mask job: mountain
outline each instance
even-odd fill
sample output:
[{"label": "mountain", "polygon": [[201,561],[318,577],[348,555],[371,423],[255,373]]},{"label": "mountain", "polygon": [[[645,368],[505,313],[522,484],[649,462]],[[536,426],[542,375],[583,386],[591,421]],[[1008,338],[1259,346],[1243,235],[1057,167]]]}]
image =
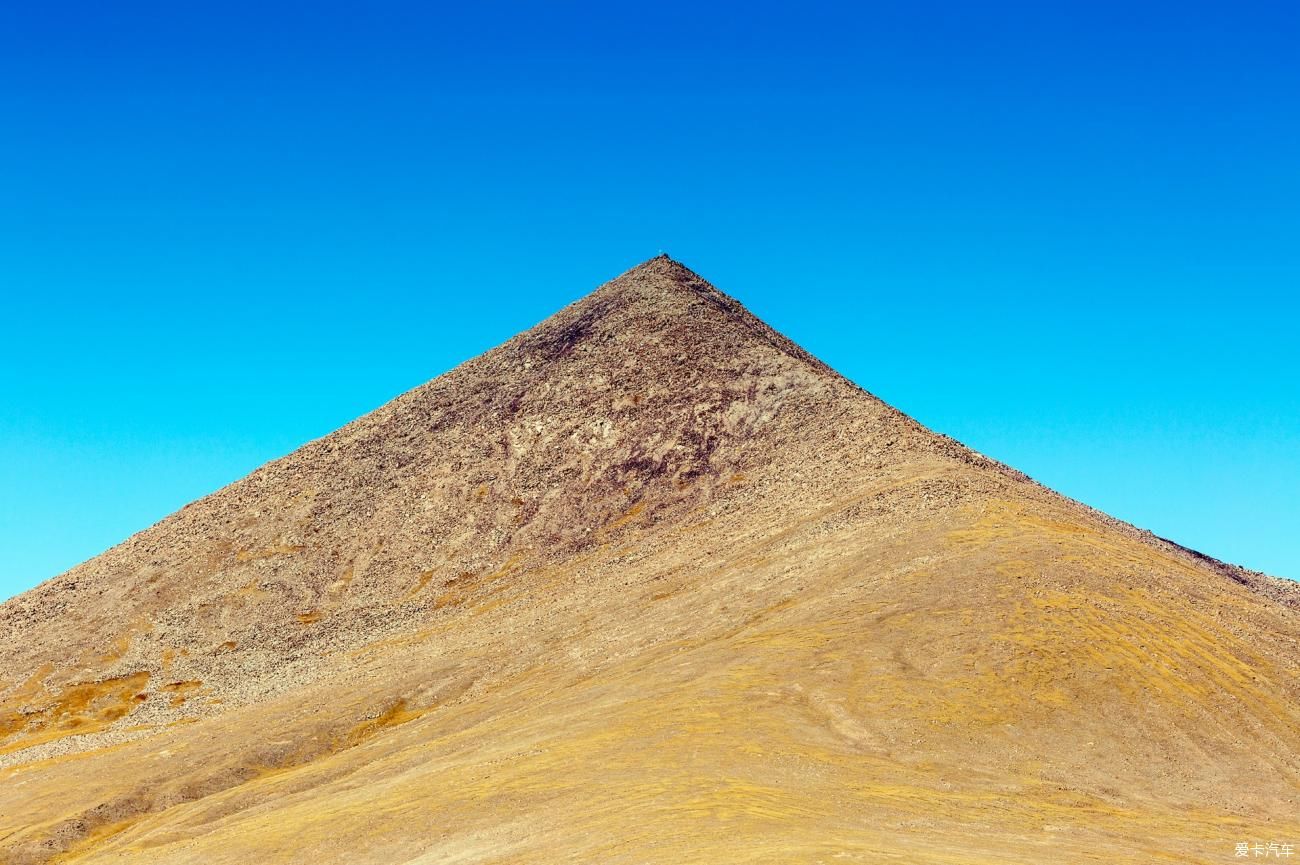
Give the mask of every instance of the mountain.
[{"label": "mountain", "polygon": [[1240,843],[1300,843],[1300,590],[1293,584],[1220,563],[1102,515],[919,425],[837,374],[678,263],[660,256],[620,276],[531,330],[163,520],[102,555],[0,606],[0,863],[40,863],[832,863],[1224,862]]}]

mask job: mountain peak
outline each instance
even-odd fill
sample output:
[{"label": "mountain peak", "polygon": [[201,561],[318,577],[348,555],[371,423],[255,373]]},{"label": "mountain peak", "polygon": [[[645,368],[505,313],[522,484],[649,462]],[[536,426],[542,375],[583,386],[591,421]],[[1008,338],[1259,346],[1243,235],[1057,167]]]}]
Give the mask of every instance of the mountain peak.
[{"label": "mountain peak", "polygon": [[669,352],[674,359],[710,363],[706,355],[711,349],[734,354],[744,345],[774,351],[795,360],[822,375],[841,377],[818,359],[749,311],[741,302],[717,288],[681,262],[662,253],[626,271],[512,341],[521,345],[547,346],[553,354],[568,354],[579,344],[638,345],[645,361],[664,351],[647,351],[652,345]]},{"label": "mountain peak", "polygon": [[662,299],[669,298],[681,292],[697,295],[716,295],[731,299],[685,265],[664,253],[660,253],[623,273],[598,288],[593,294],[610,293],[640,289],[650,296]]},{"label": "mountain peak", "polygon": [[631,269],[636,270],[660,267],[666,267],[670,268],[675,267],[682,270],[688,270],[682,263],[674,259],[666,253],[661,252]]}]

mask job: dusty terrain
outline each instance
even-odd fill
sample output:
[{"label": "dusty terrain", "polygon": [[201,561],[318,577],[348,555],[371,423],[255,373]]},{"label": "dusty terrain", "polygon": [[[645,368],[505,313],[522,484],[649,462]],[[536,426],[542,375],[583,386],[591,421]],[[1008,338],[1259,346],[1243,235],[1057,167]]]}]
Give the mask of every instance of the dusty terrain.
[{"label": "dusty terrain", "polygon": [[1300,842],[1300,594],[1295,585],[1218,563],[1101,515],[925,429],[837,375],[678,264],[661,256],[623,275],[524,334],[162,521],[112,550],[0,606],[0,863],[42,863],[833,863],[1225,862],[1238,842]]}]

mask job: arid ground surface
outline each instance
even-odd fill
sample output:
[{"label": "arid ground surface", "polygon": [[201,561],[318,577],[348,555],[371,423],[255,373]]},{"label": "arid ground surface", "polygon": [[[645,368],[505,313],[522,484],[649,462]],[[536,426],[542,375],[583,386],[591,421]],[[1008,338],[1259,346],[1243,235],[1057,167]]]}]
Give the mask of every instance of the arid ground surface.
[{"label": "arid ground surface", "polygon": [[1074,503],[910,420],[822,365],[677,263],[661,256],[625,274],[528,332],[166,519],[110,551],[0,606],[0,863],[376,863],[936,863],[1229,862],[1237,842],[1300,842],[1300,594],[1295,585],[1215,562]]}]

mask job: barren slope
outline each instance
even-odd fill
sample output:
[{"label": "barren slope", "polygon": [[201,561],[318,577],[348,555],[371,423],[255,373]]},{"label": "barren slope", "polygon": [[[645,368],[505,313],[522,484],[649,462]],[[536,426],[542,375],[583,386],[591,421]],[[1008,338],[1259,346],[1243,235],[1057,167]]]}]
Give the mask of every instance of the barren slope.
[{"label": "barren slope", "polygon": [[833,373],[676,263],[661,256],[622,276],[530,331],[202,501],[0,609],[0,862],[484,862],[861,862],[1224,861],[1237,841],[1300,840],[1300,596],[1291,585],[1209,561],[1069,501],[922,428]]}]

